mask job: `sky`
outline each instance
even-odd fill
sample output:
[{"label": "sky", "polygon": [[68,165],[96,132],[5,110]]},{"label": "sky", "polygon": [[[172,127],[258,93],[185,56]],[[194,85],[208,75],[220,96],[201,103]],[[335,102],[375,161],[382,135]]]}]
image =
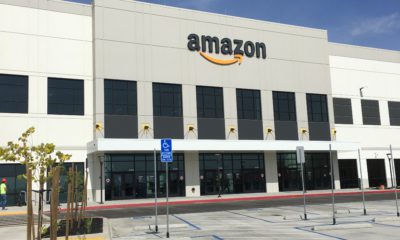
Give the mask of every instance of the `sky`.
[{"label": "sky", "polygon": [[[255,19],[328,30],[328,38],[330,42],[334,42],[372,47],[396,50],[400,51],[400,0],[142,0],[140,1],[210,12],[224,14]],[[91,0],[68,0],[83,3],[90,3]]]}]

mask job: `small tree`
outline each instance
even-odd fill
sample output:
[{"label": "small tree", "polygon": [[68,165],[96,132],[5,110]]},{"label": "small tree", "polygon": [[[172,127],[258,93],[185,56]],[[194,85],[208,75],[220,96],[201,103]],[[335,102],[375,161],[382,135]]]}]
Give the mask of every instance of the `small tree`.
[{"label": "small tree", "polygon": [[[27,187],[27,208],[28,214],[27,218],[28,222],[27,227],[27,239],[30,240],[35,239],[33,212],[32,201],[32,182],[36,182],[39,183],[39,196],[38,217],[37,238],[41,240],[41,234],[43,218],[43,200],[44,184],[52,177],[52,173],[58,171],[50,171],[53,169],[58,169],[63,163],[71,158],[71,155],[65,154],[59,151],[55,153],[55,145],[51,143],[43,143],[37,146],[32,146],[28,141],[29,138],[35,131],[34,127],[31,127],[21,135],[17,142],[8,142],[5,148],[0,148],[0,160],[18,162],[26,166],[26,173],[25,175]],[[47,174],[48,169],[50,174]]]}]

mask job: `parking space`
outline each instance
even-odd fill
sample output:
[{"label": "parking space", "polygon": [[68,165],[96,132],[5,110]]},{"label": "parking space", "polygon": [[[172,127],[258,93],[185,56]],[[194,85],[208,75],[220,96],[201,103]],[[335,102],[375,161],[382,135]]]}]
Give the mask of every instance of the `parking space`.
[{"label": "parking space", "polygon": [[[336,205],[336,225],[332,225],[332,209],[330,204],[309,205],[307,209],[309,220],[302,220],[303,210],[302,206],[288,206],[269,208],[257,208],[211,212],[180,214],[170,215],[170,231],[171,239],[358,239],[362,240],[369,239],[399,239],[398,232],[400,225],[400,218],[396,218],[396,210],[394,201],[382,201],[378,202],[367,202],[368,215],[364,216],[361,202],[341,203]],[[113,239],[154,239],[165,238],[166,232],[165,226],[166,220],[163,214],[159,219],[159,233],[154,233],[154,216],[145,216],[110,220]]]}]

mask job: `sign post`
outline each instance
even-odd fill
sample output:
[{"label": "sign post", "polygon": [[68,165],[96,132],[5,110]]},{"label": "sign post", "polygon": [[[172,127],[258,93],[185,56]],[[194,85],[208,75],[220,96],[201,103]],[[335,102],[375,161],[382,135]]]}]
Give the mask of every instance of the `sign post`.
[{"label": "sign post", "polygon": [[296,150],[297,162],[300,163],[301,169],[301,176],[302,182],[303,196],[304,214],[304,220],[307,220],[306,204],[305,187],[304,178],[304,174],[303,165],[305,161],[305,157],[304,148],[303,146],[299,146],[295,148],[297,149]]},{"label": "sign post", "polygon": [[158,211],[157,194],[157,190],[158,192],[157,185],[157,167],[156,160],[156,150],[154,147],[154,185],[155,203],[155,232],[158,233]]},{"label": "sign post", "polygon": [[166,215],[167,229],[166,236],[168,239],[170,235],[169,232],[169,188],[168,163],[173,162],[172,145],[172,140],[170,139],[161,139],[161,162],[165,163],[166,165]]},{"label": "sign post", "polygon": [[335,182],[334,173],[334,168],[332,156],[332,147],[330,143],[329,146],[330,165],[331,183],[332,201],[332,207],[333,225],[337,224],[336,223],[335,206],[335,198],[334,187],[335,185],[334,180]]},{"label": "sign post", "polygon": [[394,186],[395,198],[397,214],[397,217],[400,217],[398,202],[397,189],[397,182],[396,171],[394,162],[394,158],[393,154],[392,145],[390,145],[390,155],[391,161],[390,161],[391,163],[389,164],[394,164],[391,167],[393,166],[394,178]]}]

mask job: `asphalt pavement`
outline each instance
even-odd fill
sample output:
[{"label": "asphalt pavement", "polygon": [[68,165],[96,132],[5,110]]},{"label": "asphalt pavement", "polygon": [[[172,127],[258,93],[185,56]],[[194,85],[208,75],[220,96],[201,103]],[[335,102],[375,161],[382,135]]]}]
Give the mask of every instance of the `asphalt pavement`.
[{"label": "asphalt pavement", "polygon": [[[170,212],[172,214],[199,213],[248,209],[261,208],[270,208],[288,206],[294,206],[303,207],[303,198],[285,198],[283,199],[253,200],[235,201],[204,203],[178,204],[169,206]],[[137,217],[150,216],[154,215],[154,206],[136,206],[134,207],[130,207],[107,209],[99,209],[87,211],[88,215],[105,217],[108,218],[122,218]],[[359,202],[361,209],[362,205],[362,198],[361,194],[357,194],[353,195],[335,195],[335,203],[344,203]],[[373,201],[394,200],[394,193],[380,193],[376,194],[366,194],[366,207],[368,212],[368,202]],[[332,202],[332,197],[328,196],[313,196],[306,199],[307,204],[312,205],[328,204]],[[165,214],[166,210],[166,206],[159,206],[158,213],[161,215]]]}]

